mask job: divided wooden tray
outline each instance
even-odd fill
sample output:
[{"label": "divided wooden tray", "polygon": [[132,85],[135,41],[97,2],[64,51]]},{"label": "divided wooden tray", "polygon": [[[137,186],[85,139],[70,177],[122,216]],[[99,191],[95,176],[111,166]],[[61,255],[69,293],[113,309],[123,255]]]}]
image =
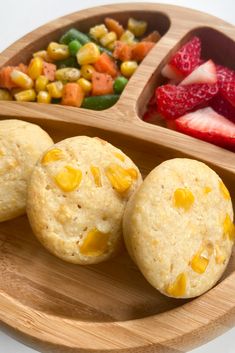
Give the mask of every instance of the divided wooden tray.
[{"label": "divided wooden tray", "polygon": [[[235,260],[233,256],[222,281],[213,289],[199,298],[189,301],[175,300],[162,296],[147,283],[125,252],[111,261],[97,265],[84,267],[65,263],[49,254],[38,242],[33,235],[25,216],[0,224],[0,314],[1,328],[12,334],[17,338],[43,352],[61,352],[86,353],[95,352],[176,353],[186,351],[224,331],[235,323]],[[142,4],[138,3],[106,6],[86,10],[61,18],[38,29],[18,41],[0,55],[0,66],[28,61],[31,53],[47,45],[51,40],[56,39],[67,29],[76,25],[82,30],[88,29],[91,25],[101,22],[106,15],[111,15],[124,23],[130,15],[149,21],[151,29],[158,29],[163,36],[143,62],[131,79],[117,104],[110,109],[99,112],[53,105],[40,105],[33,103],[0,102],[0,118],[18,118],[39,124],[49,132],[55,140],[81,134],[101,137],[121,148],[136,162],[144,175],[165,159],[184,156],[202,160],[214,168],[224,180],[235,203],[235,154],[223,149],[162,127],[148,124],[139,118],[143,112],[156,84],[161,82],[160,71],[171,53],[193,34],[199,35],[203,42],[204,56],[213,58],[218,62],[235,69],[235,28],[221,20],[203,13],[179,7],[156,4]]]}]

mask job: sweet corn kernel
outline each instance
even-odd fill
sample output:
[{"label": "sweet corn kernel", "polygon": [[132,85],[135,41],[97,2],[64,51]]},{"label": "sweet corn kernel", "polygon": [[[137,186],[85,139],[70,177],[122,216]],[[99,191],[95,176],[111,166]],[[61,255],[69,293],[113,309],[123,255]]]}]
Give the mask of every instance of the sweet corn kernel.
[{"label": "sweet corn kernel", "polygon": [[131,31],[127,30],[121,35],[120,40],[120,41],[124,42],[128,44],[132,44],[135,43],[135,37],[133,33]]},{"label": "sweet corn kernel", "polygon": [[208,258],[203,256],[202,254],[203,250],[201,250],[196,254],[195,254],[190,263],[192,270],[200,274],[203,274],[206,270],[209,263],[209,259]]},{"label": "sweet corn kernel", "polygon": [[75,190],[80,184],[82,179],[82,174],[81,170],[77,169],[74,168],[70,166],[66,166],[64,169],[55,176],[55,181],[57,184],[63,191],[68,192]]},{"label": "sweet corn kernel", "polygon": [[9,101],[13,100],[13,99],[9,91],[5,89],[0,89],[0,101]]},{"label": "sweet corn kernel", "polygon": [[12,71],[10,75],[12,81],[18,86],[24,89],[29,89],[33,87],[33,80],[26,74],[21,71],[15,69],[15,70]]},{"label": "sweet corn kernel", "polygon": [[93,26],[95,27],[90,28],[89,34],[94,38],[97,40],[98,40],[102,37],[108,33],[108,30],[104,24],[100,24],[102,25]]},{"label": "sweet corn kernel", "polygon": [[224,237],[228,237],[231,241],[234,241],[235,239],[235,226],[232,221],[229,215],[227,213],[223,223],[223,229]]},{"label": "sweet corn kernel", "polygon": [[63,154],[62,150],[61,150],[57,148],[53,148],[45,153],[42,158],[41,163],[43,165],[45,165],[52,162],[60,160],[63,158]]},{"label": "sweet corn kernel", "polygon": [[226,255],[225,250],[222,248],[217,244],[215,246],[215,260],[217,264],[225,264],[227,256],[226,258]]},{"label": "sweet corn kernel", "polygon": [[111,43],[112,43],[117,40],[117,36],[115,32],[112,31],[103,36],[100,40],[101,45],[105,47],[106,47]]},{"label": "sweet corn kernel", "polygon": [[181,297],[185,295],[186,290],[187,278],[185,273],[182,273],[178,275],[175,281],[171,284],[169,284],[169,285],[166,289],[167,294],[168,294],[174,297]]},{"label": "sweet corn kernel", "polygon": [[36,79],[35,84],[35,88],[37,92],[44,91],[46,90],[47,86],[49,81],[47,77],[43,75],[41,75]]},{"label": "sweet corn kernel", "polygon": [[109,233],[103,233],[98,230],[96,228],[92,230],[88,232],[88,233],[82,241],[82,242],[79,246],[80,253],[85,256],[99,256],[107,252],[108,250],[108,243],[110,235]]},{"label": "sweet corn kernel", "polygon": [[132,178],[131,176],[126,169],[122,168],[120,165],[112,163],[106,168],[105,173],[110,182],[113,187],[117,192],[122,193],[128,190],[132,184]]},{"label": "sweet corn kernel", "polygon": [[84,78],[80,78],[77,82],[81,87],[83,91],[87,94],[92,90],[92,85],[90,81]]},{"label": "sweet corn kernel", "polygon": [[101,177],[100,169],[99,168],[95,166],[91,166],[90,169],[94,179],[94,181],[97,187],[101,187],[102,186]]},{"label": "sweet corn kernel", "polygon": [[56,61],[58,60],[62,60],[67,59],[70,55],[69,49],[67,45],[61,44],[59,44],[55,42],[51,42],[48,46],[47,51],[48,54],[51,59]]},{"label": "sweet corn kernel", "polygon": [[204,194],[207,194],[211,192],[212,190],[210,187],[206,186],[206,188],[205,186],[203,190]]},{"label": "sweet corn kernel", "polygon": [[36,93],[34,89],[27,89],[29,90],[24,90],[19,92],[14,95],[15,100],[21,102],[28,102],[35,101],[36,97]]},{"label": "sweet corn kernel", "polygon": [[132,76],[136,70],[138,66],[137,62],[135,61],[124,61],[121,65],[121,71],[122,75],[128,78]]},{"label": "sweet corn kernel", "polygon": [[53,62],[53,61],[49,56],[46,50],[42,50],[35,52],[33,55],[34,58],[39,57],[43,60],[49,63]]},{"label": "sweet corn kernel", "polygon": [[136,20],[133,18],[129,18],[128,23],[128,30],[130,30],[136,37],[140,37],[146,32],[147,26],[147,22],[145,21],[140,21]]},{"label": "sweet corn kernel", "polygon": [[124,162],[125,160],[125,156],[122,154],[118,152],[115,152],[114,154],[116,158],[117,158],[121,161]]},{"label": "sweet corn kernel", "polygon": [[76,68],[64,68],[56,71],[55,76],[56,80],[64,82],[74,82],[78,80],[80,76],[80,70],[79,70]]},{"label": "sweet corn kernel", "polygon": [[43,60],[39,57],[34,57],[30,62],[28,69],[28,75],[34,80],[35,80],[42,74],[43,66]]},{"label": "sweet corn kernel", "polygon": [[174,203],[175,207],[179,208],[183,208],[186,211],[190,209],[194,202],[194,196],[190,190],[186,188],[179,188],[175,190],[174,195]]},{"label": "sweet corn kernel", "polygon": [[225,199],[230,200],[230,194],[228,190],[222,181],[219,181],[219,187],[222,194]]},{"label": "sweet corn kernel", "polygon": [[136,180],[138,177],[138,173],[136,169],[132,168],[128,168],[127,170],[126,168],[127,173],[130,175],[133,180]]},{"label": "sweet corn kernel", "polygon": [[63,87],[63,83],[60,81],[56,81],[54,82],[53,82],[47,85],[47,89],[49,93],[52,98],[60,98],[62,97]]},{"label": "sweet corn kernel", "polygon": [[88,65],[83,65],[81,68],[81,76],[86,79],[89,80],[91,80],[92,76],[92,75],[95,71],[95,69],[92,65],[86,64]]},{"label": "sweet corn kernel", "polygon": [[50,92],[44,91],[40,91],[37,96],[37,102],[39,103],[50,104],[51,102],[51,97],[49,93]]},{"label": "sweet corn kernel", "polygon": [[99,58],[100,56],[100,52],[98,46],[94,43],[90,42],[86,44],[78,51],[78,52],[76,56],[77,58],[78,63],[81,65],[91,64],[96,62]]}]

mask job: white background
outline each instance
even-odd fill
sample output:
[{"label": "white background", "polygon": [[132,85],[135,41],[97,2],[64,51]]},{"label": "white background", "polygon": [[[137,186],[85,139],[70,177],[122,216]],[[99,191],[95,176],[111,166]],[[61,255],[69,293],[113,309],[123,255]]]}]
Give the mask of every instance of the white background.
[{"label": "white background", "polygon": [[[22,36],[34,29],[52,20],[69,13],[77,11],[84,8],[115,2],[121,3],[129,1],[115,0],[28,0],[0,0],[0,51],[4,50],[9,45]],[[235,4],[234,0],[172,0],[163,1],[157,0],[154,2],[165,3],[169,3],[181,6],[185,6],[204,11],[219,17],[231,23],[235,24]],[[205,345],[198,348],[189,353],[235,353],[235,328]],[[37,352],[19,343],[0,331],[0,353],[34,353]]]}]

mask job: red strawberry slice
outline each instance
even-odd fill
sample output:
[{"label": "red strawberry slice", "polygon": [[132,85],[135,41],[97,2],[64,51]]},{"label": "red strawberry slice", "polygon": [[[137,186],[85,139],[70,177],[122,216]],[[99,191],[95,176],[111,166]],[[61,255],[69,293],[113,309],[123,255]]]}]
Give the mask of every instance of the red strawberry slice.
[{"label": "red strawberry slice", "polygon": [[235,124],[230,121],[217,113],[211,108],[207,107],[185,115],[175,120],[176,130],[183,132],[189,135],[203,140],[209,142],[213,143],[219,146],[227,148],[235,151]]},{"label": "red strawberry slice", "polygon": [[163,68],[161,72],[162,76],[163,76],[169,79],[174,81],[176,83],[181,82],[184,77],[182,73],[176,68],[173,66],[169,64],[166,64]]},{"label": "red strawberry slice", "polygon": [[220,91],[226,100],[227,99],[234,107],[235,105],[235,71],[223,66],[219,65],[216,66],[219,89]]},{"label": "red strawberry slice", "polygon": [[218,113],[231,120],[235,123],[235,107],[230,104],[219,92],[215,97],[214,96],[210,102],[210,106]]},{"label": "red strawberry slice", "polygon": [[181,85],[196,84],[205,83],[212,84],[217,82],[217,74],[216,67],[212,60],[208,60],[208,61],[199,66],[189,75],[181,82]]},{"label": "red strawberry slice", "polygon": [[162,114],[166,119],[175,119],[183,115],[187,112],[192,111],[196,107],[205,103],[210,100],[213,96],[217,94],[218,90],[217,84],[195,84],[184,86],[176,86],[168,84],[158,87],[156,90],[156,96],[158,112]]},{"label": "red strawberry slice", "polygon": [[183,76],[187,76],[188,75],[200,64],[201,46],[201,42],[199,38],[195,36],[192,39],[179,49],[179,51],[173,56],[169,62],[169,64],[178,70]]}]

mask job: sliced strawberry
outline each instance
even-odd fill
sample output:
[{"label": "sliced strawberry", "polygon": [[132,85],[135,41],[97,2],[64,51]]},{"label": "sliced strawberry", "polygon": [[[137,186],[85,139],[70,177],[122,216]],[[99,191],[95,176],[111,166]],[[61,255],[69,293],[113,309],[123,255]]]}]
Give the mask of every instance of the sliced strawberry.
[{"label": "sliced strawberry", "polygon": [[168,84],[158,87],[156,90],[156,96],[158,111],[167,119],[175,119],[183,115],[187,112],[192,111],[196,107],[208,101],[218,92],[218,88],[217,84],[196,84],[184,86],[176,86]]},{"label": "sliced strawberry", "polygon": [[157,109],[149,108],[144,114],[142,119],[146,122],[151,123],[160,123],[160,125],[163,119],[159,116],[159,113],[155,110]]},{"label": "sliced strawberry", "polygon": [[215,97],[214,96],[210,102],[210,106],[218,113],[229,119],[235,123],[235,107],[230,104],[219,92]]},{"label": "sliced strawberry", "polygon": [[179,51],[173,56],[169,62],[169,64],[176,68],[179,72],[185,76],[189,75],[200,63],[201,47],[201,42],[199,38],[195,36],[192,39],[179,49]]},{"label": "sliced strawberry", "polygon": [[170,79],[170,80],[174,80],[175,83],[181,82],[184,77],[182,73],[173,66],[169,64],[166,64],[163,68],[161,72],[162,76],[163,76]]},{"label": "sliced strawberry", "polygon": [[220,91],[226,100],[227,99],[234,107],[235,105],[235,71],[223,66],[219,65],[216,66],[219,89]]},{"label": "sliced strawberry", "polygon": [[189,135],[203,140],[209,142],[213,143],[219,146],[227,148],[235,151],[235,124],[230,121],[217,113],[211,108],[207,107],[185,115],[175,120],[175,126],[177,131],[183,132]]},{"label": "sliced strawberry", "polygon": [[181,85],[197,84],[204,83],[213,84],[217,82],[217,74],[216,67],[212,60],[208,60],[208,61],[199,66],[189,75],[181,82]]}]

